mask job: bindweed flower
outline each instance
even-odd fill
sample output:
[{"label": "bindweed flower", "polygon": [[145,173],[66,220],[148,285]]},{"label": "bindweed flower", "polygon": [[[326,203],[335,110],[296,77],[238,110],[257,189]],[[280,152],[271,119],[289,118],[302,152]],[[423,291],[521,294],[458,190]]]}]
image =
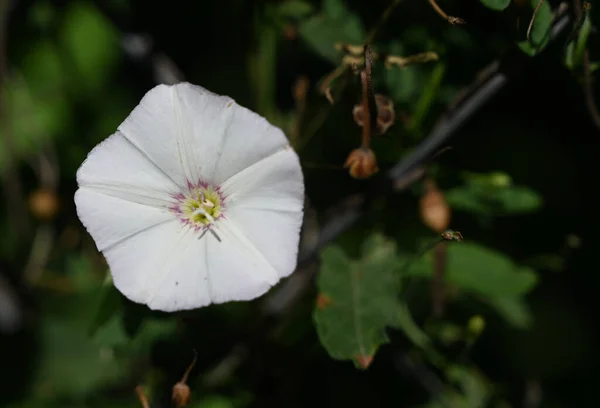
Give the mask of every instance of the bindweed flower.
[{"label": "bindweed flower", "polygon": [[148,305],[152,309],[171,311],[191,309],[215,303],[253,299],[263,294],[283,277],[292,273],[296,267],[300,228],[302,223],[304,194],[303,177],[298,157],[281,131],[253,112],[236,104],[231,98],[214,94],[198,86],[182,83],[172,86],[160,85],[149,91],[115,133],[91,151],[77,173],[78,190],[75,195],[78,216],[107,260],[116,288],[132,301]]}]

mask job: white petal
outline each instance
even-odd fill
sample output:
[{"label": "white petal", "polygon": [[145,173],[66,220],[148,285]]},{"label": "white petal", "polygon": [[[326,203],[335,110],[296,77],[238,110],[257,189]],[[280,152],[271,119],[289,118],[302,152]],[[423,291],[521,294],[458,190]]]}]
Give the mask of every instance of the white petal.
[{"label": "white petal", "polygon": [[208,233],[203,239],[206,243],[206,260],[208,268],[210,291],[213,303],[219,303],[237,300],[251,300],[264,294],[270,287],[278,282],[279,278],[278,274],[261,252],[257,250],[253,243],[239,229],[233,222],[227,219],[218,221],[214,229],[220,238],[220,242]]},{"label": "white petal", "polygon": [[287,276],[293,272],[296,266],[300,230],[303,217],[303,206],[304,194],[303,177],[297,155],[290,149],[285,149],[264,159],[242,171],[223,184],[222,190],[227,202],[226,217],[241,230],[264,256],[278,273],[279,277]]},{"label": "white petal", "polygon": [[200,180],[219,185],[232,176],[255,163],[288,147],[288,141],[281,130],[271,125],[266,119],[247,109],[238,105],[230,97],[217,95],[201,87],[185,83],[180,83],[172,86],[160,85],[150,90],[119,128],[126,138],[181,187],[185,187],[188,181],[194,183]]},{"label": "white petal", "polygon": [[186,83],[182,83],[172,86],[160,85],[150,90],[119,128],[128,140],[148,157],[154,164],[165,172],[177,184],[183,188],[190,181],[194,183],[200,179],[207,182],[221,153],[221,147],[232,110],[233,101],[229,97],[217,95],[203,88]]},{"label": "white petal", "polygon": [[207,282],[205,245],[193,230],[182,226],[178,221],[174,220],[146,230],[110,248],[104,252],[109,265],[115,286],[127,297],[134,302],[146,304],[153,309],[167,311],[186,310],[208,305],[211,301]]},{"label": "white petal", "polygon": [[288,140],[280,129],[272,125],[265,119],[251,111],[234,103],[230,108],[233,112],[225,133],[222,146],[219,152],[220,156],[211,178],[212,182],[219,185],[246,168],[284,149],[289,149]]},{"label": "white petal", "polygon": [[75,202],[78,215],[81,221],[94,240],[99,250],[102,251],[114,245],[147,229],[166,222],[177,220],[167,208],[157,208],[129,201],[97,191],[90,187],[82,187],[75,193]]},{"label": "white petal", "polygon": [[92,150],[77,172],[77,181],[80,187],[86,187],[128,200],[152,206],[164,207],[170,205],[170,195],[178,192],[179,188],[168,176],[157,167],[139,150],[123,137],[121,133],[117,132],[102,142]]},{"label": "white petal", "polygon": [[288,148],[269,156],[238,173],[222,184],[221,190],[226,199],[227,208],[240,208],[294,212],[302,212],[304,196],[303,176],[298,157],[292,149]]},{"label": "white petal", "polygon": [[208,231],[201,239],[192,229],[182,226],[177,222],[160,224],[153,228],[148,229],[108,249],[105,254],[109,264],[115,285],[123,294],[133,301],[146,304],[152,309],[166,311],[193,309],[215,303],[253,299],[263,294],[280,279],[276,272],[264,258],[240,232],[227,221],[222,221],[216,229],[220,241]]}]

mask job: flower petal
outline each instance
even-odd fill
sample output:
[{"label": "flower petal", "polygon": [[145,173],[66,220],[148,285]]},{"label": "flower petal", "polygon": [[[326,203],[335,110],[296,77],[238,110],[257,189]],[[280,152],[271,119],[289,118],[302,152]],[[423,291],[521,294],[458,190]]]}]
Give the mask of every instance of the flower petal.
[{"label": "flower petal", "polygon": [[178,220],[165,208],[157,208],[126,200],[97,191],[91,187],[82,187],[75,193],[75,202],[78,215],[81,221],[96,243],[98,250],[103,251],[116,244],[147,229],[166,222]]},{"label": "flower petal", "polygon": [[276,272],[264,258],[235,227],[225,221],[220,223],[217,232],[220,241],[208,231],[201,239],[193,229],[183,227],[177,222],[160,224],[117,244],[104,252],[110,267],[115,285],[124,295],[133,301],[146,304],[152,309],[166,311],[186,310],[201,307],[213,303],[254,299],[264,293],[279,280]]},{"label": "flower petal", "polygon": [[220,155],[223,140],[232,110],[228,108],[234,103],[230,97],[217,95],[203,88],[186,83],[181,83],[173,86],[160,85],[150,90],[119,128],[128,140],[149,158],[155,165],[161,169],[178,185],[183,188],[190,182],[195,183],[200,180],[207,181]]},{"label": "flower petal", "polygon": [[300,232],[303,218],[303,208],[304,194],[303,177],[297,155],[290,148],[276,153],[243,170],[225,182],[222,187],[222,191],[227,201],[226,217],[239,228],[242,232],[265,257],[282,278],[293,272],[296,267]]},{"label": "flower petal", "polygon": [[219,237],[219,241],[209,233],[203,238],[206,243],[206,260],[208,269],[210,290],[213,303],[219,303],[236,300],[250,300],[262,295],[272,286],[278,282],[279,277],[277,272],[264,256],[240,230],[235,224],[227,219],[218,221],[214,228]]},{"label": "flower petal", "polygon": [[226,198],[228,208],[239,208],[294,212],[302,212],[304,196],[303,176],[298,157],[292,149],[288,148],[279,151],[243,170],[227,180],[221,187],[221,192]]},{"label": "flower petal", "polygon": [[192,229],[183,226],[175,220],[146,230],[108,249],[104,253],[109,265],[115,286],[128,298],[134,302],[146,304],[152,309],[167,311],[185,310],[205,306],[211,303],[205,263],[205,246]]},{"label": "flower petal", "polygon": [[102,142],[92,150],[77,172],[77,182],[80,187],[92,188],[110,195],[147,205],[161,207],[167,207],[172,200],[170,196],[179,191],[177,185],[161,170],[157,167],[140,151],[127,140],[121,133],[117,132]]},{"label": "flower petal", "polygon": [[220,185],[231,177],[243,170],[275,154],[284,149],[289,149],[288,140],[280,129],[270,124],[266,119],[251,111],[238,105],[234,102],[230,108],[233,112],[230,121],[223,137],[223,142],[219,155],[219,159],[209,180],[215,184]]}]

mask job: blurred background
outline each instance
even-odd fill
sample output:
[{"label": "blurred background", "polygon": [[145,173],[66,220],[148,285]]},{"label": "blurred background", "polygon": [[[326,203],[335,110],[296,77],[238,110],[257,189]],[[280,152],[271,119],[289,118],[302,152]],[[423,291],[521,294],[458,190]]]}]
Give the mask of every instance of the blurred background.
[{"label": "blurred background", "polygon": [[[592,78],[600,60],[597,5],[578,1],[542,1],[532,22],[538,0],[427,0],[241,0],[152,2],[137,0],[0,0],[0,407],[144,407],[171,407],[172,389],[198,354],[186,383],[193,395],[188,407],[596,407],[600,333],[596,305],[600,275],[597,269],[598,214],[596,195],[600,119],[594,100],[599,88]],[[107,265],[76,216],[73,200],[76,171],[92,147],[111,135],[149,89],[159,83],[176,83],[184,79],[235,99],[284,129],[301,158],[306,184],[307,200],[298,271],[260,299],[171,314],[156,313],[129,301],[113,288]],[[387,132],[371,137],[379,171],[366,180],[355,180],[343,166],[349,153],[361,144],[361,131],[352,114],[361,97],[360,73],[364,63],[360,46],[368,41],[377,55],[372,71],[374,92],[388,98]],[[390,186],[388,172],[400,161],[416,157],[441,125],[443,138]],[[440,237],[449,227],[463,235],[463,241],[443,241]],[[352,298],[352,285],[361,287],[361,297]],[[405,58],[427,52],[416,64]]]}]

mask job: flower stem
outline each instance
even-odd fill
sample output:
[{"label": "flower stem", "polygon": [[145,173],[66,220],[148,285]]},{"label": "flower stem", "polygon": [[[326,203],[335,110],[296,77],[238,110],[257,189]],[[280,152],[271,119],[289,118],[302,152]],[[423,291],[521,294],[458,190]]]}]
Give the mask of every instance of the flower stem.
[{"label": "flower stem", "polygon": [[361,147],[366,149],[370,148],[371,130],[375,127],[377,118],[377,109],[372,87],[372,53],[370,45],[366,44],[364,48],[365,69],[361,72],[362,94],[362,105],[365,116],[368,120],[365,121],[362,134],[362,143]]}]

